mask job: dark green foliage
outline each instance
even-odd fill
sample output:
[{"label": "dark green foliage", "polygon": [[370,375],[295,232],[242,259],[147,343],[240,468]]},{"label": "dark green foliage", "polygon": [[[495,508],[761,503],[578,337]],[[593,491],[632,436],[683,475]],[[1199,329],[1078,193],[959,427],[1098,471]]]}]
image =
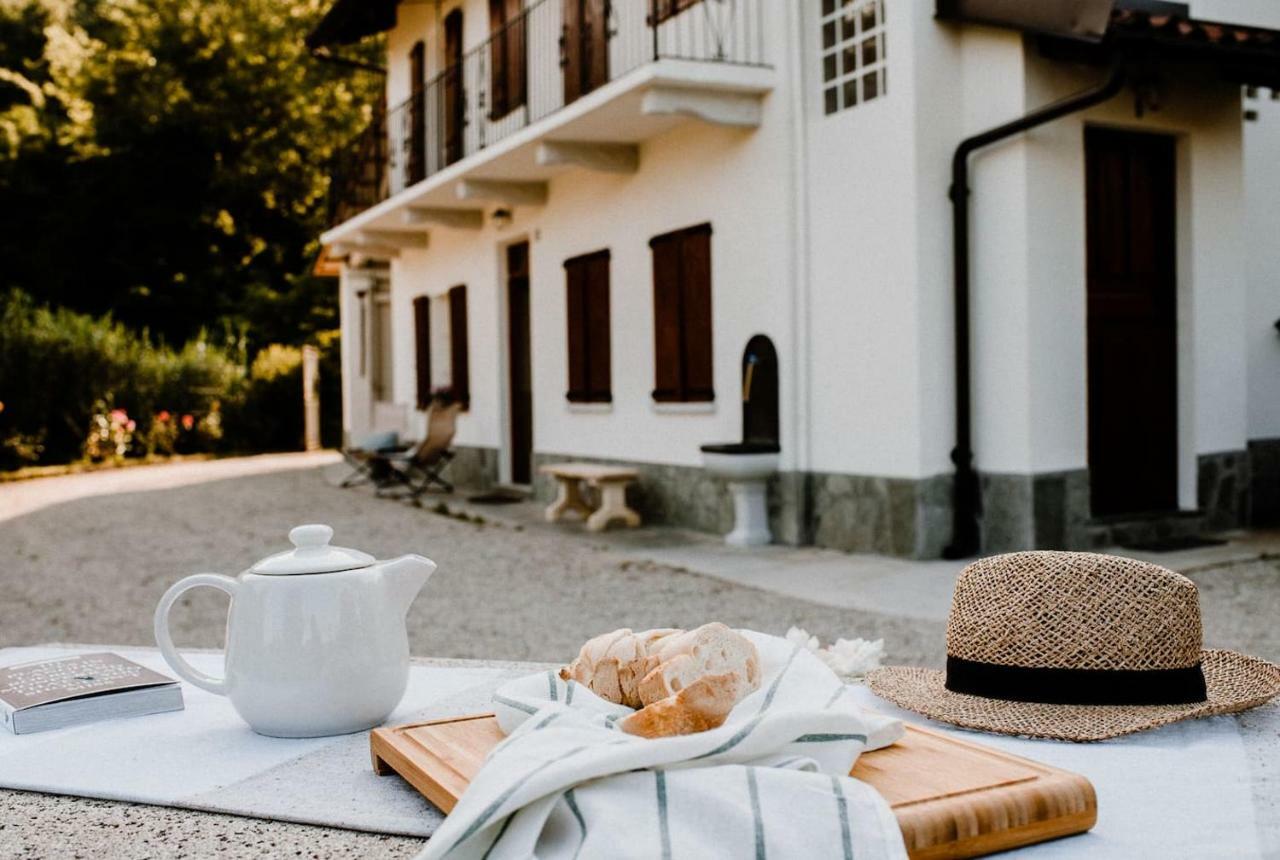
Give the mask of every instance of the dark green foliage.
[{"label": "dark green foliage", "polygon": [[[329,3],[325,0],[15,0],[0,5],[0,247],[6,263],[0,286],[19,287],[42,301],[112,318],[171,343],[183,343],[205,330],[244,332],[250,352],[269,343],[303,343],[336,326],[335,283],[309,274],[324,223],[329,166],[336,150],[362,128],[383,83],[379,76],[323,63],[308,56],[301,41]],[[359,49],[376,56],[375,43]]]}]

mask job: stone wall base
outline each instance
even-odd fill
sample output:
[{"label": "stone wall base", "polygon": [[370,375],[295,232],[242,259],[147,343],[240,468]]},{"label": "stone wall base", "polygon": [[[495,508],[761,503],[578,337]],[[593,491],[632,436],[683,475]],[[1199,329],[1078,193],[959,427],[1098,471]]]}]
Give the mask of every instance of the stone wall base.
[{"label": "stone wall base", "polygon": [[498,463],[499,451],[495,448],[476,446],[453,446],[454,458],[445,471],[445,477],[456,486],[479,490],[487,490],[498,483]]},{"label": "stone wall base", "polygon": [[[1032,474],[981,474],[982,509],[981,520],[983,554],[1033,549],[1094,549],[1149,534],[1154,538],[1173,531],[1221,530],[1280,522],[1280,439],[1251,441],[1249,450],[1201,455],[1198,459],[1199,510],[1161,517],[1143,517],[1133,523],[1092,520],[1088,469]],[[772,478],[769,487],[770,524],[777,542],[914,558],[938,558],[951,539],[951,475],[914,479],[830,473],[784,472]],[[629,465],[641,474],[629,494],[630,503],[647,521],[723,535],[732,528],[732,501],[725,483],[708,475],[702,468],[587,458],[568,454],[534,453],[534,466],[568,460]],[[477,484],[487,486],[497,482],[497,451],[471,448],[469,473],[483,478]],[[554,482],[538,474],[533,485],[536,499],[549,503],[555,496]],[[452,466],[460,484],[463,458]]]}]

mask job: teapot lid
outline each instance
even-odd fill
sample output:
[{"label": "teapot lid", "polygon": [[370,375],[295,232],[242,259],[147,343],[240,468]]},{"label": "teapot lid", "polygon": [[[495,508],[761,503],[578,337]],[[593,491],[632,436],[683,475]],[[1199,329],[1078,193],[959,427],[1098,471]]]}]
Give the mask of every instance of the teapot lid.
[{"label": "teapot lid", "polygon": [[308,524],[298,526],[289,531],[289,538],[296,548],[268,556],[257,563],[250,569],[251,573],[274,575],[313,574],[359,569],[372,565],[375,559],[369,554],[353,549],[328,545],[334,531],[330,526],[321,524]]}]

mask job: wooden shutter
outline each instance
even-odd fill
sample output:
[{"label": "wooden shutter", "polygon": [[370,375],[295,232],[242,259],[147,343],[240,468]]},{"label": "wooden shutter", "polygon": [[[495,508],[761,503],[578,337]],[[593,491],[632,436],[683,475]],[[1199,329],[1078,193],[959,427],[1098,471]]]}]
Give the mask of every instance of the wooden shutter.
[{"label": "wooden shutter", "polygon": [[561,66],[563,71],[563,87],[564,103],[568,104],[576,100],[582,93],[583,70],[582,0],[562,0]]},{"label": "wooden shutter", "polygon": [[586,400],[589,385],[586,334],[586,281],[586,268],[581,257],[566,261],[567,326],[568,388],[566,396],[570,402],[581,402]]},{"label": "wooden shutter", "polygon": [[507,29],[507,0],[489,0],[490,42],[489,56],[490,66],[490,119],[497,119],[505,116],[508,111],[508,52],[507,43],[509,36]]},{"label": "wooden shutter", "polygon": [[711,289],[710,226],[705,225],[684,232],[681,242],[682,331],[684,367],[684,401],[708,401],[714,399]]},{"label": "wooden shutter", "polygon": [[568,386],[567,399],[573,402],[611,402],[611,388],[609,286],[609,254],[608,250],[566,260],[567,325],[568,347]]},{"label": "wooden shutter", "polygon": [[709,401],[714,399],[711,293],[710,225],[701,225],[654,238],[650,243],[653,253],[655,332],[655,387],[652,397],[659,402]]},{"label": "wooden shutter", "polygon": [[454,397],[466,407],[469,403],[469,376],[467,324],[467,296],[465,284],[451,288],[449,292],[450,330],[451,384]]},{"label": "wooden shutter", "polygon": [[522,0],[506,0],[506,15],[507,31],[505,64],[506,76],[506,113],[523,106],[526,102],[527,81],[526,66],[527,19],[522,6]]},{"label": "wooden shutter", "polygon": [[584,77],[582,84],[582,95],[607,83],[609,78],[608,65],[608,51],[609,31],[607,7],[609,0],[581,0],[582,18],[581,24],[583,45],[581,53],[582,70]]},{"label": "wooden shutter", "polygon": [[426,174],[425,147],[426,135],[425,44],[419,40],[413,46],[410,52],[410,101],[409,116],[410,130],[405,144],[409,150],[407,160],[407,183],[412,184],[422,180]]},{"label": "wooden shutter", "polygon": [[417,409],[424,410],[430,406],[431,398],[430,306],[430,296],[420,296],[413,301],[415,330],[416,382]]},{"label": "wooden shutter", "polygon": [[587,334],[587,379],[589,395],[592,402],[611,402],[610,312],[609,277],[610,256],[608,251],[592,255],[587,265],[587,277],[584,289],[587,300],[585,327]]},{"label": "wooden shutter", "polygon": [[655,400],[661,402],[679,401],[682,397],[681,342],[681,291],[680,240],[678,235],[669,234],[651,239],[654,285],[655,385],[652,395]]}]

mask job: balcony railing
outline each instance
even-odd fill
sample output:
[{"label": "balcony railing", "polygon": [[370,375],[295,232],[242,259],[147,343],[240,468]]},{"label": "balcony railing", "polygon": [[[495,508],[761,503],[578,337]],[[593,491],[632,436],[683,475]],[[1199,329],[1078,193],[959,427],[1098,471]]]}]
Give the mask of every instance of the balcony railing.
[{"label": "balcony railing", "polygon": [[765,66],[763,9],[770,0],[539,0],[431,80],[412,82],[411,96],[385,113],[385,175],[378,184],[376,199],[369,200],[369,183],[358,184],[362,199],[331,207],[342,216],[368,207],[504,139],[649,62],[670,59],[749,66]]}]

